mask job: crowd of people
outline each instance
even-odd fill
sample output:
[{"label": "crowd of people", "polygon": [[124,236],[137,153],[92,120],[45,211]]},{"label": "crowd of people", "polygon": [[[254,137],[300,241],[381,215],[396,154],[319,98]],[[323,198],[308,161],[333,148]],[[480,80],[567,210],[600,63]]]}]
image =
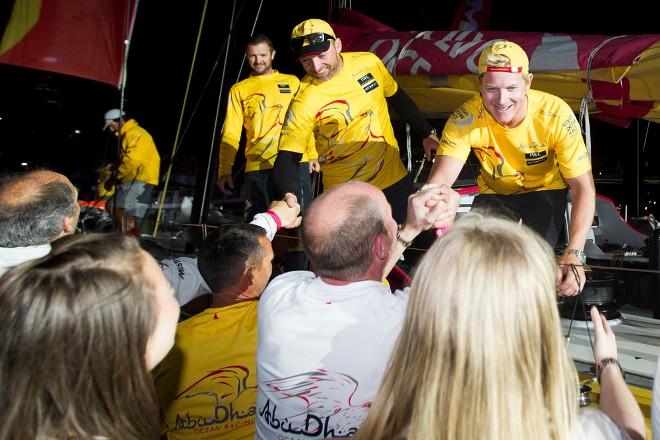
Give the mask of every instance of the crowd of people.
[{"label": "crowd of people", "polygon": [[[590,163],[574,114],[560,98],[532,90],[527,54],[513,42],[497,42],[483,50],[479,62],[479,93],[452,114],[440,137],[374,54],[345,52],[329,23],[311,18],[293,28],[290,47],[308,75],[301,79],[272,70],[275,53],[269,38],[258,34],[245,45],[251,76],[232,87],[220,151],[219,188],[229,194],[234,188],[232,169],[242,128],[246,128],[247,223],[223,225],[203,241],[196,256],[156,262],[130,233],[158,179],[158,154],[150,136],[120,109],[106,113],[106,127],[121,136],[120,164],[110,172],[121,233],[75,234],[78,217],[77,190],[64,175],[44,170],[2,177],[0,184],[0,333],[5,336],[0,353],[0,439],[221,439],[300,440],[308,438],[411,439],[635,439],[647,436],[643,415],[623,377],[613,331],[595,307],[591,309],[596,370],[601,389],[599,409],[579,409],[579,379],[561,330],[555,297],[577,295],[585,284],[583,248],[593,213],[595,195]],[[388,103],[418,132],[428,157],[437,155],[428,183],[416,190],[401,161],[388,110]],[[310,270],[291,271],[272,278],[273,239],[279,228],[298,228]],[[411,286],[392,290],[385,278],[419,233],[442,230],[415,269]],[[472,212],[456,219],[459,195],[451,188],[471,150],[481,160],[480,193]],[[570,190],[573,204],[566,252],[557,259],[553,251]],[[308,175],[323,172],[323,193],[312,200]],[[202,297],[202,309],[182,321],[179,308]]]}]

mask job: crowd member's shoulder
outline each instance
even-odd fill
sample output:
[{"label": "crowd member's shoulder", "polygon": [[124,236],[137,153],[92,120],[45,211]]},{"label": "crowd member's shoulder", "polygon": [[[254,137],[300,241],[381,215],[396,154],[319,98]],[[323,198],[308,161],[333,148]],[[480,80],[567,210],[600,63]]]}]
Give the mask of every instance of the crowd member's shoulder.
[{"label": "crowd member's shoulder", "polygon": [[317,275],[309,271],[290,271],[279,275],[269,282],[260,299],[260,303],[262,304],[272,300],[295,295],[298,289],[310,283],[316,279]]},{"label": "crowd member's shoulder", "polygon": [[584,408],[579,411],[575,425],[571,431],[570,439],[592,439],[615,440],[629,438],[613,420],[600,410],[592,408]]}]

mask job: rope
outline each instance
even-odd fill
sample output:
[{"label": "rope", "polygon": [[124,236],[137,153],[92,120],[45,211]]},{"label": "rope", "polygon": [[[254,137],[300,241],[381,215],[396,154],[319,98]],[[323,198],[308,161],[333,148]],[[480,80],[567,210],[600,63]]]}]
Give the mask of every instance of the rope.
[{"label": "rope", "polygon": [[[215,117],[213,131],[205,175],[204,184],[202,194],[202,199],[199,205],[202,212],[206,203],[207,193],[210,174],[211,174],[210,167],[213,162],[212,157],[215,152],[214,147],[216,143],[217,130],[222,100],[222,92],[224,88],[225,76],[229,51],[228,49],[225,53],[225,58],[220,83],[218,99],[216,107]],[[234,0],[231,18],[228,41],[228,47],[234,27],[234,18],[236,6],[236,0]],[[253,32],[259,17],[263,0],[262,1],[259,6],[253,25]],[[242,59],[241,70],[243,66],[244,58]],[[224,121],[221,130],[221,132],[224,128]],[[200,215],[200,220],[202,220],[202,216]]]},{"label": "rope", "polygon": [[192,79],[193,72],[201,38],[206,12],[208,4],[208,0],[205,0],[204,4],[194,51],[183,101],[176,133],[172,148],[171,159],[168,168],[160,200],[156,219],[152,235],[153,239],[157,238],[158,230],[162,215],[163,208],[168,186],[171,176],[181,128],[186,105]]},{"label": "rope", "polygon": [[588,89],[586,96],[581,101],[579,118],[582,131],[585,137],[585,143],[589,157],[591,158],[591,137],[590,130],[589,107],[591,106],[594,111],[597,109],[593,95],[593,91],[591,81],[591,66],[596,54],[607,44],[615,39],[626,37],[628,36],[626,35],[617,36],[611,37],[603,41],[592,50],[588,56],[586,74],[586,78]]},{"label": "rope", "polygon": [[407,162],[407,170],[409,174],[412,172],[412,158],[411,143],[410,124],[406,123],[406,140]]}]

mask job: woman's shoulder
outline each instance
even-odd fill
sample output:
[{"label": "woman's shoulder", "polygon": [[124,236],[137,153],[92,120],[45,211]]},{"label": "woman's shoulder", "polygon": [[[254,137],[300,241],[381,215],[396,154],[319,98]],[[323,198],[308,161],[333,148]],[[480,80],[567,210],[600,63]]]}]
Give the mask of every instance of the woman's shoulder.
[{"label": "woman's shoulder", "polygon": [[629,437],[613,420],[600,410],[593,408],[584,408],[579,411],[576,423],[571,432],[571,439],[580,440],[598,439],[609,440],[616,440],[629,439]]}]

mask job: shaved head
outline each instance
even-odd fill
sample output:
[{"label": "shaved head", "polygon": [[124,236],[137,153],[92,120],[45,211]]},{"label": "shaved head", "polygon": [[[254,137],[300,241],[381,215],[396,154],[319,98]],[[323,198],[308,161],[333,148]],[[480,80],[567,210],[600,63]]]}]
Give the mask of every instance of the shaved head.
[{"label": "shaved head", "polygon": [[349,182],[333,188],[319,197],[310,205],[303,219],[303,241],[306,252],[315,270],[319,275],[336,279],[349,281],[361,279],[371,264],[373,257],[371,250],[378,233],[387,233],[385,222],[391,219],[391,210],[382,192],[372,185],[362,182]]}]

